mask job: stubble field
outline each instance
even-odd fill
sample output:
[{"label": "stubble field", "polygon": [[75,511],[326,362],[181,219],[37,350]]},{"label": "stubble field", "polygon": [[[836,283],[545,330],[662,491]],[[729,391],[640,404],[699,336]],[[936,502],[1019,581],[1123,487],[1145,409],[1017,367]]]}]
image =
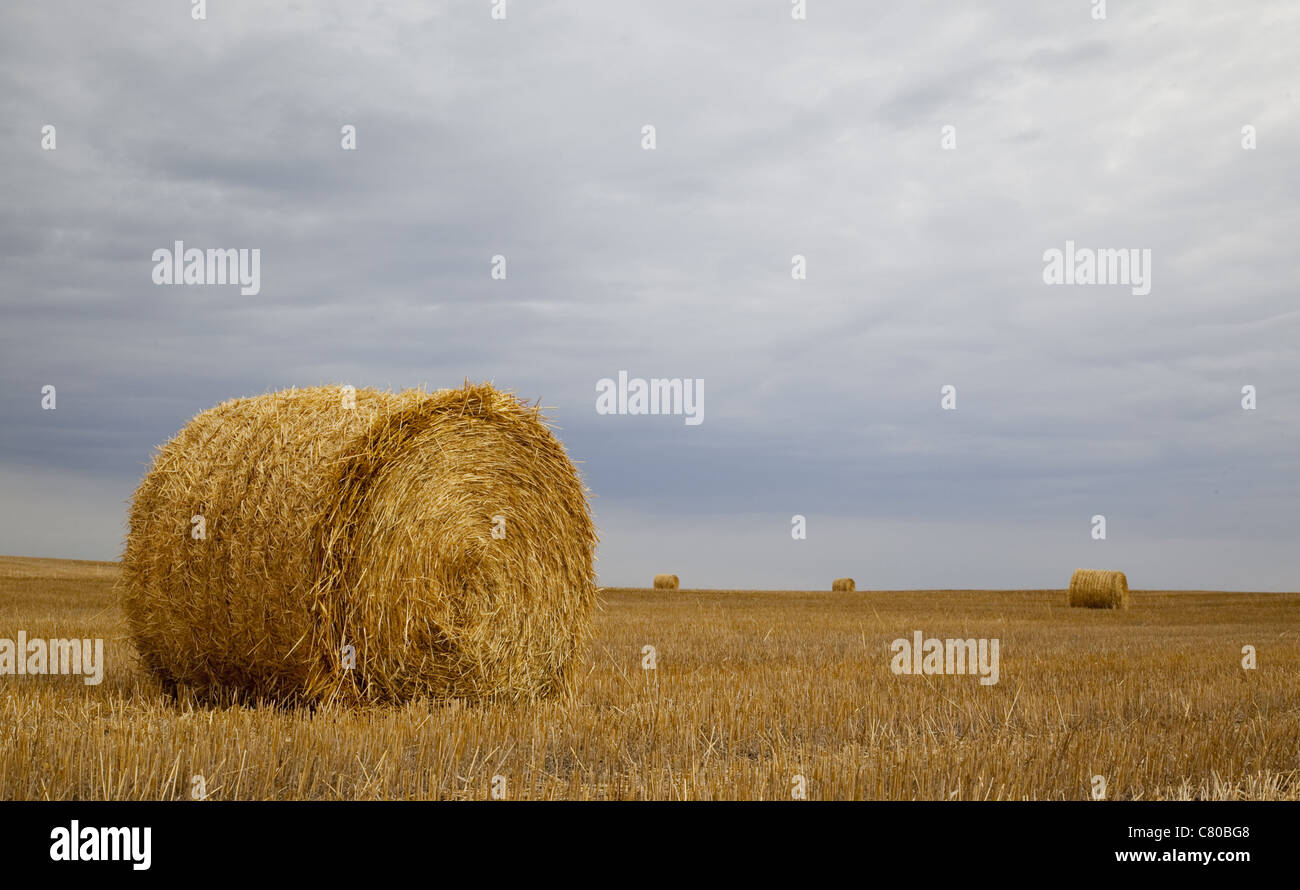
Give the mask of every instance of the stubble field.
[{"label": "stubble field", "polygon": [[[1130,611],[1069,609],[1062,590],[980,591],[668,591],[604,589],[595,634],[567,697],[533,704],[412,703],[402,708],[290,710],[270,706],[211,708],[170,701],[138,667],[113,590],[116,564],[0,557],[0,638],[104,638],[106,667],[100,686],[73,676],[0,676],[0,799],[189,799],[201,788],[208,799],[475,799],[505,798],[626,799],[790,799],[801,786],[809,799],[1088,799],[1102,776],[1108,799],[1300,799],[1300,595],[1135,591]],[[894,675],[889,643],[919,630],[927,637],[998,638],[1000,682],[986,687],[975,676]],[[1256,647],[1257,669],[1242,669],[1242,648]],[[655,670],[644,669],[646,646],[654,647]]]}]

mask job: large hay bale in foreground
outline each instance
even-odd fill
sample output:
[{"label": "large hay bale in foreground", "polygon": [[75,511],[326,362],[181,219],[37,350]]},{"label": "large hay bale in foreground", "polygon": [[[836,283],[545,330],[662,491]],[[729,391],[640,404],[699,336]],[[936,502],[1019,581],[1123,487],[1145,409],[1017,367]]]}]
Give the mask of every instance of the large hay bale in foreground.
[{"label": "large hay bale in foreground", "polygon": [[832,584],[832,591],[840,591],[851,592],[856,590],[855,580],[851,578],[836,578]]},{"label": "large hay bale in foreground", "polygon": [[589,631],[596,592],[593,561],[596,537],[583,486],[571,462],[536,408],[490,386],[465,384],[461,389],[433,392],[356,390],[352,409],[341,387],[308,388],[228,401],[197,416],[160,450],[134,497],[123,567],[123,598],[131,636],[145,666],[171,690],[182,685],[203,698],[401,702],[421,695],[433,698],[529,698],[555,692]]},{"label": "large hay bale in foreground", "polygon": [[675,590],[679,589],[679,579],[677,575],[673,574],[656,574],[654,577],[653,589],[658,589]]},{"label": "large hay bale in foreground", "polygon": [[1124,572],[1079,569],[1072,574],[1068,596],[1068,604],[1073,607],[1110,608],[1125,609],[1129,607],[1129,590]]}]

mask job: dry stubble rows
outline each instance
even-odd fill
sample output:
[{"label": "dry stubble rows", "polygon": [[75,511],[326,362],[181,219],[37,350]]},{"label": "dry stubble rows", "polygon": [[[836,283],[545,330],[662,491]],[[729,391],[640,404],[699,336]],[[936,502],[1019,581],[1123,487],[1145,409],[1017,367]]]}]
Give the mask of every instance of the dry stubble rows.
[{"label": "dry stubble rows", "polygon": [[[190,797],[194,775],[203,775],[209,799],[348,798],[488,798],[499,774],[510,798],[789,799],[794,774],[806,776],[809,798],[1084,799],[1095,775],[1105,776],[1110,798],[1300,798],[1300,600],[1295,595],[1141,592],[1128,612],[1068,609],[1063,591],[751,592],[604,590],[594,644],[582,660],[572,696],[531,706],[415,703],[398,709],[290,711],[270,707],[209,709],[170,704],[136,665],[111,588],[115,565],[0,558],[0,636],[104,637],[107,666],[101,686],[85,686],[78,677],[0,677],[0,799],[145,799]],[[888,643],[916,630],[938,637],[999,637],[1001,681],[989,688],[969,676],[893,676]],[[1258,670],[1241,669],[1241,648],[1249,643],[1258,650]],[[642,648],[655,646],[658,669],[642,670]]]}]

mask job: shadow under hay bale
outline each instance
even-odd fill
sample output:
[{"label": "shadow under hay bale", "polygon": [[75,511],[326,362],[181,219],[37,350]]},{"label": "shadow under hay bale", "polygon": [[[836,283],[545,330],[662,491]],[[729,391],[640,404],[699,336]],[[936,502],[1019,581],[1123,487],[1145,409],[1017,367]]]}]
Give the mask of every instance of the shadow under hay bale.
[{"label": "shadow under hay bale", "polygon": [[680,586],[678,576],[674,574],[655,574],[653,584],[654,589],[677,590]]},{"label": "shadow under hay bale", "polygon": [[321,386],[229,401],[199,415],[160,449],[133,499],[121,586],[131,637],[145,666],[168,688],[186,687],[202,698],[287,701],[399,702],[415,698],[533,698],[559,690],[574,655],[589,637],[595,599],[594,548],[597,540],[581,480],[538,409],[490,386],[468,384],[457,390],[385,392]]},{"label": "shadow under hay bale", "polygon": [[855,580],[851,578],[836,578],[832,584],[832,591],[840,591],[851,592],[856,590]]},{"label": "shadow under hay bale", "polygon": [[1127,609],[1130,603],[1129,591],[1126,577],[1123,572],[1079,569],[1072,574],[1068,594],[1068,604],[1072,607]]}]

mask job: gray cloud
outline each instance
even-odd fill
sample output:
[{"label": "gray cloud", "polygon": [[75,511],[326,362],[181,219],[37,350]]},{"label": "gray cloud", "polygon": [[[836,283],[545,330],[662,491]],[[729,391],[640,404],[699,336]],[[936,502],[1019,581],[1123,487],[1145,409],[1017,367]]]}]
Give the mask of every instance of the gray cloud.
[{"label": "gray cloud", "polygon": [[[513,4],[500,24],[477,4],[210,5],[208,22],[192,22],[185,4],[143,3],[121,10],[55,1],[0,10],[0,374],[1,552],[114,557],[125,503],[153,448],[198,411],[232,396],[327,381],[398,387],[485,378],[547,404],[597,497],[603,583],[638,583],[671,558],[713,586],[820,586],[850,553],[863,586],[1061,585],[1076,562],[1135,567],[1133,584],[1296,589],[1292,537],[1300,520],[1300,310],[1295,307],[1298,148],[1292,34],[1300,14],[1281,1],[1203,11],[1168,2],[1111,8],[1107,22],[1091,21],[1087,4],[910,4],[894,9],[823,0],[796,24],[781,5],[670,2]],[[596,416],[594,382],[619,371],[706,380],[706,423],[687,428],[679,418]],[[150,254],[178,239],[199,247],[260,247],[263,292],[152,286]],[[1070,240],[1082,246],[1152,248],[1154,290],[1043,286],[1042,252]],[[790,514],[810,516],[809,541],[789,541]],[[1111,539],[1089,541],[1088,517],[1106,513]],[[358,126],[358,152],[338,150],[341,124]],[[958,386],[959,410],[939,411],[939,386]],[[59,386],[59,410],[40,411],[41,385]],[[1242,384],[1260,387],[1257,412],[1239,409]],[[490,281],[488,261],[506,254],[510,280]],[[42,124],[58,126],[58,151],[39,150]],[[790,257],[808,256],[808,281],[790,280]],[[658,127],[658,151],[639,150],[644,123]],[[1259,127],[1259,150],[1240,149],[1244,123]],[[940,151],[939,129],[957,126],[958,150]]]}]

